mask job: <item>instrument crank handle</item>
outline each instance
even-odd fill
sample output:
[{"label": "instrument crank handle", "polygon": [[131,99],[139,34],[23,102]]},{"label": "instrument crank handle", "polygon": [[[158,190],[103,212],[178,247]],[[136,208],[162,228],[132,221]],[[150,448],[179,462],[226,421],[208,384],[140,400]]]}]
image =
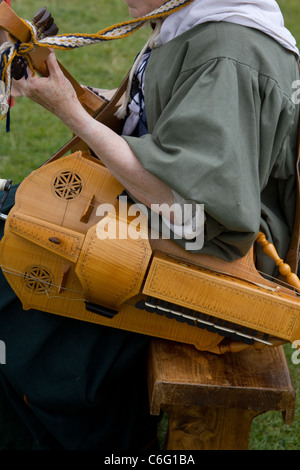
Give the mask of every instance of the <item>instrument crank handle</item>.
[{"label": "instrument crank handle", "polygon": [[12,180],[10,179],[0,179],[0,191],[4,191],[4,194],[0,203],[0,220],[5,220],[7,219],[7,215],[2,213],[2,208],[9,194],[12,184]]}]

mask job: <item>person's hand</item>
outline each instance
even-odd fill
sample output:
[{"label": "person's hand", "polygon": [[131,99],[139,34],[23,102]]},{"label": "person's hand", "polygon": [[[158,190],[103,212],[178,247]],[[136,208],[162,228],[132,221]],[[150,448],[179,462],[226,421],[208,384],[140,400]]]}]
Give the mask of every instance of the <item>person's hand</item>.
[{"label": "person's hand", "polygon": [[77,98],[76,92],[70,82],[64,75],[60,68],[55,55],[53,51],[51,51],[46,61],[49,73],[49,77],[40,77],[36,75],[32,76],[31,70],[28,70],[28,78],[18,81],[18,92],[26,96],[39,104],[49,111],[58,116],[63,122],[71,113],[76,111],[76,107],[81,106]]},{"label": "person's hand", "polygon": [[18,81],[13,79],[12,78],[11,96],[12,98],[16,98],[24,96],[23,85],[21,81],[19,79]]}]

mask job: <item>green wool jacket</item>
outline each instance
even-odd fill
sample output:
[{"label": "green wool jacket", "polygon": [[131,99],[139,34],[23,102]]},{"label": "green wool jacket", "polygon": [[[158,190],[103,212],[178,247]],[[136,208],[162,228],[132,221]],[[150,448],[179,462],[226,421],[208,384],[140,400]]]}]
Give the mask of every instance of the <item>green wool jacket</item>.
[{"label": "green wool jacket", "polygon": [[[275,245],[281,257],[285,257],[289,244],[295,215],[297,138],[299,106],[293,101],[293,82],[299,79],[297,58],[271,38],[257,30],[229,23],[221,22],[200,25],[152,51],[146,70],[145,83],[145,105],[149,133],[141,138],[124,137],[127,141],[145,168],[162,180],[185,198],[203,204],[206,216],[204,245],[201,251],[227,260],[233,260],[246,254],[254,242],[258,230],[262,230]],[[261,268],[268,272],[273,271],[273,263],[263,258]]]}]

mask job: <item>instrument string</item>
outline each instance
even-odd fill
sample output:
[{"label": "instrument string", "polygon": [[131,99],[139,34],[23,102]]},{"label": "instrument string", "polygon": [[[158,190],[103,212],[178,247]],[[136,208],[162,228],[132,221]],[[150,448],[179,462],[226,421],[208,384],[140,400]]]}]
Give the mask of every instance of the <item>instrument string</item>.
[{"label": "instrument string", "polygon": [[[284,280],[280,280],[280,285],[277,278],[269,274],[259,270],[257,268],[253,269],[241,260],[239,260],[239,268],[240,272],[244,273],[245,277],[242,277],[242,280],[266,289],[273,291],[279,290],[283,287],[295,295],[295,290],[289,283]],[[37,176],[34,171],[28,175],[26,179],[31,181],[32,184],[42,187],[51,186],[53,178],[51,179],[47,176],[39,174],[37,181]],[[83,180],[80,197],[87,202],[91,200],[91,191],[85,189],[86,186]],[[97,211],[98,207],[102,204],[107,204],[107,200],[103,199],[97,195],[95,202],[90,201],[90,206],[92,209]],[[189,261],[192,264],[204,269],[213,270],[197,261],[198,262]],[[227,275],[232,277],[232,274],[224,269],[220,270],[220,274]],[[265,279],[275,285],[273,286],[269,286],[263,283]],[[138,211],[142,210],[137,205],[136,215],[138,218]],[[74,169],[76,170],[69,170],[76,172],[80,175],[80,170]],[[111,204],[112,211],[117,207],[115,205]],[[72,199],[67,203],[72,205]],[[184,259],[180,260],[184,262],[188,262]],[[31,199],[29,195],[25,198]],[[249,272],[251,275],[251,279],[249,279]],[[102,216],[98,218],[102,221]],[[274,268],[275,266],[275,260],[274,262]],[[214,271],[218,271],[215,268]],[[20,274],[24,276],[24,273]]]},{"label": "instrument string", "polygon": [[[224,331],[228,337],[227,333],[237,335],[239,340],[244,341],[244,339],[251,340],[257,343],[272,346],[273,344],[273,339],[261,332],[252,330],[247,334],[244,330],[244,332],[239,329],[234,325],[230,326],[228,322],[224,325],[213,321],[207,321],[201,317],[201,312],[197,312],[196,310],[191,310],[191,314],[189,315],[176,310],[176,306],[174,303],[173,309],[171,303],[169,308],[162,307],[159,303],[159,299],[153,299],[156,304],[150,304],[149,301],[145,301],[145,306],[154,308],[154,310],[169,312],[176,316],[181,317],[185,320],[195,322],[194,326],[198,323],[208,326],[209,332],[211,327],[215,328],[215,332],[224,336]],[[36,295],[46,295],[50,300],[62,298],[61,294],[58,295],[51,290],[51,286],[55,284],[44,282],[50,286],[42,292],[37,292]],[[13,275],[24,277],[23,273],[16,270],[7,269],[3,264],[1,267],[3,271],[10,274],[14,271]],[[71,297],[67,297],[68,301],[75,302],[88,302],[85,298]],[[72,289],[63,288],[63,289],[73,293],[84,294],[83,292]],[[129,300],[124,303],[136,307],[138,307]],[[35,276],[30,276],[31,280],[35,280],[40,281],[41,280],[33,277]],[[216,322],[219,318],[215,318]],[[253,331],[253,334],[249,334]],[[264,335],[261,338],[260,335]]]},{"label": "instrument string", "polygon": [[[250,270],[248,265],[241,262],[240,261],[239,266],[240,270],[245,274],[245,278],[243,277],[240,279],[243,281],[254,285],[265,290],[273,292],[279,292],[283,287],[292,294],[295,294],[295,290],[286,282],[282,281],[282,283],[278,285],[278,279],[272,276],[257,270],[257,274],[254,270]],[[69,297],[65,296],[69,300],[75,300],[86,301],[85,296],[85,292],[82,290],[71,289],[67,287],[63,287],[59,286],[53,282],[42,280],[34,275],[30,274],[30,280],[38,282],[42,282],[44,284],[54,288],[63,292],[72,292],[83,296],[83,298],[70,299]],[[26,272],[19,271],[15,269],[5,265],[0,265],[1,270],[7,274],[25,278],[23,277],[27,276]],[[231,273],[224,270],[218,270],[210,268],[200,263],[189,263],[191,264],[209,271],[213,272],[217,272],[220,274],[231,277],[235,277]],[[273,283],[275,287],[264,284],[261,276],[267,277],[269,281]],[[251,280],[247,279],[247,274],[248,276],[251,271],[251,275],[257,278],[257,282],[251,278]],[[58,297],[60,298],[64,298],[62,292]],[[186,260],[182,259],[186,264]],[[48,288],[47,292],[51,292]]]},{"label": "instrument string", "polygon": [[[56,296],[57,292],[51,290],[51,288],[76,294],[83,295],[83,298],[74,298],[66,297],[68,300],[87,301],[84,296],[84,291],[59,286],[52,282],[50,282],[44,279],[43,280],[31,274],[28,277],[27,273],[20,271],[5,265],[0,265],[2,271],[7,274],[12,275],[23,278],[27,277],[31,281],[35,281],[40,283],[42,282],[46,287],[44,291],[35,293],[38,295],[46,294],[49,298],[65,298],[61,295],[57,295]],[[56,295],[49,295],[52,291]]]},{"label": "instrument string", "polygon": [[[216,333],[222,334],[223,331],[230,332],[237,335],[241,338],[247,338],[266,345],[272,345],[272,343],[264,337],[259,339],[258,332],[250,336],[244,332],[242,332],[238,329],[236,327],[232,329],[227,326],[223,326],[218,323],[214,323],[213,321],[207,321],[201,317],[201,312],[193,311],[188,315],[180,311],[174,310],[175,306],[171,310],[161,306],[157,303],[153,304],[149,304],[149,301],[145,301],[145,305],[152,307],[158,310],[165,310],[166,312],[170,312],[185,319],[201,323],[216,328]],[[49,286],[49,288],[46,287],[42,292],[36,292],[36,295],[46,295],[50,300],[57,299],[62,299],[62,294],[58,294],[50,289],[53,287],[60,288],[54,284],[43,280],[43,283]],[[62,290],[74,293],[82,294],[83,298],[75,297],[63,297],[72,302],[88,302],[84,296],[84,292],[73,289],[62,288]],[[17,270],[8,268],[2,264],[1,268],[4,272],[22,277],[26,274]],[[30,280],[40,282],[40,279],[33,277],[35,276],[30,275]],[[130,301],[127,302],[131,305]],[[159,299],[157,299],[158,303]]]},{"label": "instrument string", "polygon": [[[295,294],[295,290],[291,286],[290,284],[283,280],[281,280],[279,285],[278,278],[270,274],[264,272],[256,268],[251,268],[248,264],[241,261],[241,258],[238,265],[239,270],[245,274],[245,277],[240,277],[242,281],[252,284],[256,285],[257,287],[265,289],[274,292],[280,291],[283,287],[287,290],[292,294]],[[229,271],[213,268],[213,269],[202,263],[196,262],[192,262],[188,261],[191,264],[203,269],[215,272],[224,275],[231,277],[239,277],[233,274]],[[263,283],[264,279],[269,281],[270,283],[275,284],[272,286]],[[181,261],[187,263],[187,260],[181,257]],[[251,279],[247,278],[251,273]],[[257,278],[256,282],[253,278]]]},{"label": "instrument string", "polygon": [[[240,258],[239,263],[239,271],[245,275],[240,277],[242,280],[271,291],[279,291],[283,288],[295,295],[295,289],[286,281],[284,279],[279,282],[277,278],[256,268],[251,269],[248,263],[244,263]],[[91,191],[85,189],[86,187],[84,180],[82,178],[82,184],[80,196],[84,201],[83,206],[89,202],[91,209],[97,211],[98,207],[104,204],[107,206],[107,200],[98,196],[93,203],[91,200]],[[54,175],[51,179],[49,176],[40,174],[37,176],[33,170],[26,178],[28,180],[34,185],[41,187],[51,187],[53,180],[58,175]],[[196,262],[189,260],[188,262],[198,267],[212,271],[212,269],[205,265],[197,261]],[[231,276],[230,270],[224,269],[220,270],[220,274]],[[80,176],[80,170],[71,168],[69,172],[73,172]],[[135,216],[138,217],[139,211],[142,212],[141,208],[137,205]],[[115,205],[111,203],[111,209],[116,210],[117,199]],[[266,280],[273,284],[272,286],[266,284],[263,280]],[[151,232],[151,220],[148,220],[150,225],[149,230],[149,237]],[[67,203],[70,204],[69,209],[71,210],[72,199]],[[34,192],[32,190],[26,198],[31,199],[30,194]],[[99,221],[104,219],[101,211],[101,218],[99,215]],[[186,259],[182,258],[181,261],[187,263]],[[251,274],[251,278],[249,280],[249,273]],[[217,271],[214,267],[213,271]],[[68,171],[67,166],[65,171]],[[129,217],[132,219],[133,215]],[[274,262],[274,269],[275,267],[275,260]]]}]

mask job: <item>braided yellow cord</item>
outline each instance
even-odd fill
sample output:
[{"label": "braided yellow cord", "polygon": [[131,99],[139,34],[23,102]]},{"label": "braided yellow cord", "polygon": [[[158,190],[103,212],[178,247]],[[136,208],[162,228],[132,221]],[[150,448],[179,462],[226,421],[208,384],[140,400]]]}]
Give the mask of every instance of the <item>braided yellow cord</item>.
[{"label": "braided yellow cord", "polygon": [[58,49],[69,49],[76,48],[104,41],[125,38],[137,31],[146,22],[167,16],[177,11],[193,2],[193,0],[169,0],[148,15],[113,25],[102,30],[94,34],[81,34],[77,33],[73,34],[59,35],[52,37],[45,38],[37,42],[39,46],[50,47]]}]

